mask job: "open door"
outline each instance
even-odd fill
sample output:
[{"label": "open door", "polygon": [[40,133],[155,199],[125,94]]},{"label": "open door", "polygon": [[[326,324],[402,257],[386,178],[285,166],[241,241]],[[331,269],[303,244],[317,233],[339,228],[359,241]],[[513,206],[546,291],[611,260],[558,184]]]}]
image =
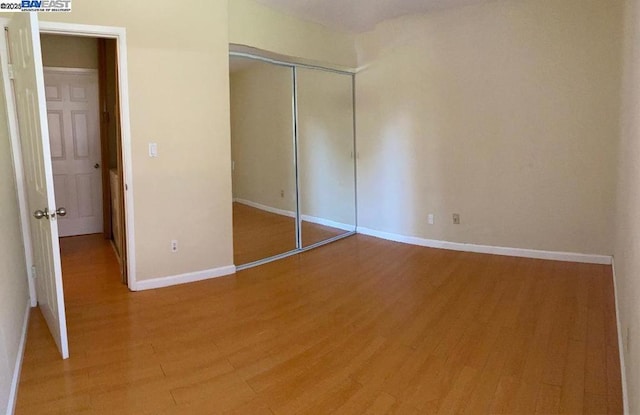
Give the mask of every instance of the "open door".
[{"label": "open door", "polygon": [[33,267],[38,303],[61,354],[64,360],[69,357],[60,254],[58,235],[57,216],[66,214],[64,207],[56,208],[47,117],[45,91],[38,22],[36,13],[14,13],[8,26],[8,42],[13,75],[13,89],[16,105],[27,195],[27,204],[32,215],[30,224],[33,252]]}]

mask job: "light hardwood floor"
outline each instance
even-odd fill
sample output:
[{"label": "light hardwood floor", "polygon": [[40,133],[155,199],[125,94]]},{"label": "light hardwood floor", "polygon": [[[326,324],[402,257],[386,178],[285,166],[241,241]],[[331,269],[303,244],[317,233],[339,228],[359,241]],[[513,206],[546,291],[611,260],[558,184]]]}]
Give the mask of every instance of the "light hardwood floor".
[{"label": "light hardwood floor", "polygon": [[[293,218],[268,212],[238,203],[233,203],[234,256],[234,264],[241,265],[288,252],[296,249],[295,219]],[[339,229],[302,221],[302,242],[304,247],[329,239],[347,232]]]},{"label": "light hardwood floor", "polygon": [[223,278],[151,291],[131,293],[119,282],[116,263],[110,247],[100,236],[63,239],[62,244],[71,358],[62,362],[38,310],[32,313],[18,400],[18,414],[64,413],[137,414],[405,414],[466,413],[540,414],[622,413],[620,374],[610,267],[493,256],[428,249],[356,236],[298,255]]}]

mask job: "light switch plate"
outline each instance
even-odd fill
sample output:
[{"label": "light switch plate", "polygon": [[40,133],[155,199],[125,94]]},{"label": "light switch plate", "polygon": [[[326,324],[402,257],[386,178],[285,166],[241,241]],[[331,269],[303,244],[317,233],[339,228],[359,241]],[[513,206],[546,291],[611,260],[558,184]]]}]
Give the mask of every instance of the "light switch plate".
[{"label": "light switch plate", "polygon": [[157,143],[149,143],[149,157],[154,158],[158,157],[158,147]]}]

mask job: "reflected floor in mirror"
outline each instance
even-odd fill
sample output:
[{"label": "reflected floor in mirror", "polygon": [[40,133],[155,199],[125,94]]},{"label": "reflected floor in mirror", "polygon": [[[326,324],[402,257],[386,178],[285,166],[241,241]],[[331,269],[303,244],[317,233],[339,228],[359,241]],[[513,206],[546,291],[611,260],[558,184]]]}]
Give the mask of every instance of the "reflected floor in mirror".
[{"label": "reflected floor in mirror", "polygon": [[133,293],[120,283],[116,259],[109,242],[99,235],[62,240],[65,294],[71,358],[62,362],[38,308],[32,311],[18,395],[17,414],[271,414],[483,414],[622,413],[620,371],[611,267],[447,251],[400,244],[358,235],[301,254],[243,271],[232,276],[160,289]]},{"label": "reflected floor in mirror", "polygon": [[[269,212],[239,203],[233,203],[234,260],[234,264],[240,265],[282,254],[296,249],[295,218]],[[334,237],[343,234],[344,230],[307,222],[302,222],[302,230],[303,246],[308,246]]]}]

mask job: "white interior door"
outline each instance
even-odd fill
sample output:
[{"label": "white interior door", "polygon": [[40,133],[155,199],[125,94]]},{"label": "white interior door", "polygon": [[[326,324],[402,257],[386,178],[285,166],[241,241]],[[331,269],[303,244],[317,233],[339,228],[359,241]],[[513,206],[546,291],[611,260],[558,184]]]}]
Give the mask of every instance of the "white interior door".
[{"label": "white interior door", "polygon": [[99,120],[98,71],[88,70],[62,70],[45,68],[44,75],[49,133],[56,200],[57,206],[65,206],[67,215],[58,219],[59,236],[63,237],[103,232],[103,207],[101,151]]},{"label": "white interior door", "polygon": [[61,354],[64,359],[69,357],[62,279],[55,198],[50,146],[48,132],[44,82],[37,13],[15,13],[8,26],[9,46],[13,71],[13,83],[23,161],[28,206],[33,215],[30,222],[38,303]]}]

